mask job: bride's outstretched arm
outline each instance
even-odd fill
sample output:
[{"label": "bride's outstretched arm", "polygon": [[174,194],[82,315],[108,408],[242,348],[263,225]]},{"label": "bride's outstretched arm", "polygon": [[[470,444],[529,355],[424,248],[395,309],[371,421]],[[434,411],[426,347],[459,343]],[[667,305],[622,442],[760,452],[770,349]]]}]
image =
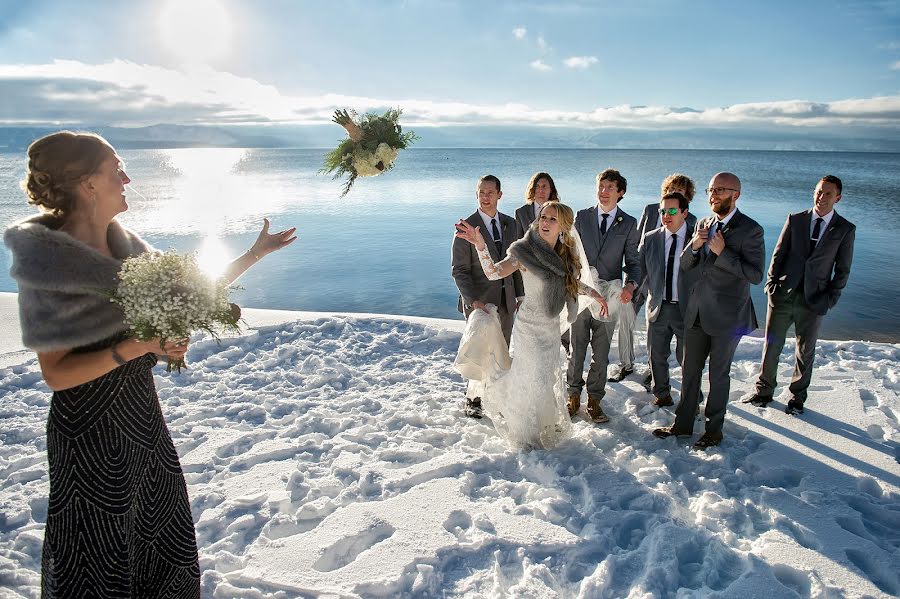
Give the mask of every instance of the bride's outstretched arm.
[{"label": "bride's outstretched arm", "polygon": [[520,263],[512,255],[499,262],[495,263],[490,255],[489,251],[480,231],[480,227],[474,227],[464,220],[460,220],[456,225],[456,237],[466,240],[473,244],[478,254],[480,263],[486,277],[490,280],[498,280],[509,276],[521,267]]},{"label": "bride's outstretched arm", "polygon": [[596,301],[600,306],[600,314],[604,317],[608,315],[608,306],[604,297],[596,290],[592,287],[580,281],[579,282],[579,294],[587,296]]}]

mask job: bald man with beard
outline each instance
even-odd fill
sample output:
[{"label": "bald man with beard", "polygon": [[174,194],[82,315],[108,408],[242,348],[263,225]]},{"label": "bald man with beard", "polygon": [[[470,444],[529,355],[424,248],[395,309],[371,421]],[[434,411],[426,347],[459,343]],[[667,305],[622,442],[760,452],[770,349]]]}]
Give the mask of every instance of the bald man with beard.
[{"label": "bald man with beard", "polygon": [[703,371],[708,358],[710,388],[705,411],[705,432],[694,445],[697,450],[719,445],[723,437],[722,431],[730,388],[730,370],[736,348],[742,336],[756,329],[758,324],[750,293],[750,286],[761,283],[765,270],[764,229],[755,221],[738,210],[736,205],[741,193],[741,183],[736,175],[722,171],[713,176],[706,191],[714,216],[700,220],[690,243],[683,251],[680,260],[682,270],[692,275],[684,317],[685,333],[681,397],[672,426],[653,430],[653,434],[660,438],[692,435],[695,415],[700,398],[700,385]]}]

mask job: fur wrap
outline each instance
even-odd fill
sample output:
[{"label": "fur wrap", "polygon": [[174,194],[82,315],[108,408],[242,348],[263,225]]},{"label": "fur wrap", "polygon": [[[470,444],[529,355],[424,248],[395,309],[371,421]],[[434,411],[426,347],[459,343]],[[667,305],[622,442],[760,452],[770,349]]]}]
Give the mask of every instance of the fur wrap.
[{"label": "fur wrap", "polygon": [[577,316],[577,299],[567,295],[565,284],[566,265],[561,257],[539,237],[538,233],[532,228],[528,228],[524,236],[509,246],[508,253],[515,257],[525,268],[545,281],[545,292],[547,296],[547,315],[551,317],[557,317],[565,306],[568,310],[568,322],[573,322]]},{"label": "fur wrap", "polygon": [[60,220],[48,214],[39,214],[13,224],[5,231],[4,240],[12,255],[11,277],[17,282],[20,320],[24,345],[37,352],[57,351],[85,346],[109,338],[127,329],[122,311],[102,291],[113,292],[118,285],[118,274],[124,259],[153,249],[139,237],[114,220],[110,223],[107,234],[110,249],[115,258],[108,257],[59,230]]}]

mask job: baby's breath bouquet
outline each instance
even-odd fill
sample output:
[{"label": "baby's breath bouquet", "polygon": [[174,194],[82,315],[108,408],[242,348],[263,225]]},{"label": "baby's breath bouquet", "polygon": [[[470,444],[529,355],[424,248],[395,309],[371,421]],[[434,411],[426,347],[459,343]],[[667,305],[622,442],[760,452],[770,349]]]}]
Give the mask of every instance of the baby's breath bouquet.
[{"label": "baby's breath bouquet", "polygon": [[[193,254],[181,255],[171,251],[163,253],[148,252],[125,260],[119,274],[119,284],[110,299],[124,311],[126,322],[135,338],[142,341],[159,338],[161,346],[167,342],[188,339],[194,331],[205,330],[218,340],[218,333],[226,331],[239,331],[240,308],[228,301],[229,288],[224,281],[212,279],[202,272]],[[180,370],[185,365],[183,359],[169,360],[168,370]]]},{"label": "baby's breath bouquet", "polygon": [[349,137],[341,142],[337,148],[326,154],[323,167],[320,172],[328,174],[334,172],[335,179],[345,175],[349,176],[343,190],[342,197],[347,194],[358,177],[376,176],[392,168],[400,150],[406,148],[418,138],[412,131],[403,133],[399,120],[402,110],[392,109],[382,115],[367,113],[359,118],[355,112],[346,110],[336,110],[333,121],[345,128]]}]

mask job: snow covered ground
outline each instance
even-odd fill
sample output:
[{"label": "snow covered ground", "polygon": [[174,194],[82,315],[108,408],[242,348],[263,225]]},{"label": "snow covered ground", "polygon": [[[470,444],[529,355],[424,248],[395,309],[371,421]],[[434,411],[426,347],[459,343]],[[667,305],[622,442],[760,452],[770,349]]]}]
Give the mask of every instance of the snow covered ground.
[{"label": "snow covered ground", "polygon": [[[579,419],[569,440],[551,451],[513,451],[497,436],[488,421],[474,421],[461,416],[463,382],[451,368],[463,322],[374,316],[245,311],[254,331],[225,341],[195,340],[187,357],[191,368],[177,375],[157,370],[157,386],[171,432],[182,458],[195,518],[205,596],[214,597],[796,597],[891,597],[900,593],[900,345],[821,341],[807,413],[799,418],[783,414],[784,395],[769,410],[745,406],[736,400],[751,388],[761,351],[761,339],[746,338],[737,350],[724,444],[705,452],[691,451],[688,440],[653,439],[650,429],[672,422],[672,411],[654,408],[635,376],[610,386],[605,405],[613,421],[599,427]],[[14,324],[1,324],[0,367],[0,597],[38,597],[39,561],[48,490],[44,427],[50,396],[34,359],[6,337],[18,334]],[[14,321],[14,296],[0,295],[2,323]],[[785,354],[781,378],[791,370]]]}]

